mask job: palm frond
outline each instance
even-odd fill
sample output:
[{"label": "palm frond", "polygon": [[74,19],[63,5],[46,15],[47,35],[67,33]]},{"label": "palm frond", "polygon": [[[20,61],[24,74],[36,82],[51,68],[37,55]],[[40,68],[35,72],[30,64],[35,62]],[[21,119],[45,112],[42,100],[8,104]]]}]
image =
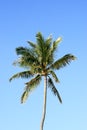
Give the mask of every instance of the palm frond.
[{"label": "palm frond", "polygon": [[30,55],[31,54],[31,50],[25,47],[17,47],[16,50],[17,55]]},{"label": "palm frond", "polygon": [[36,35],[37,44],[42,50],[44,42],[44,38],[40,32],[39,31]]},{"label": "palm frond", "polygon": [[41,81],[41,77],[42,76],[38,75],[36,77],[32,79],[28,82],[26,84],[25,90],[23,94],[22,95],[21,99],[21,103],[24,103],[28,97],[31,92],[35,89],[40,82]]},{"label": "palm frond", "polygon": [[61,104],[62,102],[62,100],[59,93],[54,84],[51,78],[49,76],[48,81],[48,87],[51,88],[52,91],[55,96],[56,94],[59,100]]},{"label": "palm frond", "polygon": [[52,50],[51,46],[52,42],[52,36],[50,35],[45,41],[45,45],[44,49],[45,47],[44,52],[45,61],[46,65],[48,65],[52,64],[53,60]]},{"label": "palm frond", "polygon": [[55,82],[60,82],[57,76],[54,71],[51,70],[51,71],[48,72],[52,75],[53,79],[54,77]]},{"label": "palm frond", "polygon": [[21,57],[17,60],[18,61],[14,63],[17,64],[15,63],[19,64],[21,66],[25,65],[26,67],[28,63],[28,66],[31,62],[31,64],[35,62],[36,62],[37,58],[35,53],[34,50],[35,49],[30,49],[23,47],[19,47],[15,49],[17,50],[16,51],[17,55],[21,55]]},{"label": "palm frond", "polygon": [[17,65],[20,67],[24,67],[23,68],[25,67],[26,69],[30,69],[33,74],[36,74],[41,72],[42,70],[40,63],[39,63],[37,58],[35,58],[35,59],[31,57],[31,59],[27,57],[21,57],[12,64]]},{"label": "palm frond", "polygon": [[52,43],[52,35],[51,35],[46,39],[45,43],[46,41],[46,45],[51,45]]},{"label": "palm frond", "polygon": [[75,56],[71,54],[68,54],[59,59],[50,66],[52,69],[59,69],[66,66],[68,64],[73,60],[77,59],[76,58]]},{"label": "palm frond", "polygon": [[29,93],[28,91],[24,91],[21,97],[21,103],[25,103],[26,99],[27,100]]},{"label": "palm frond", "polygon": [[57,37],[57,40],[53,42],[52,48],[52,52],[53,52],[57,49],[58,45],[62,39],[60,36],[58,39]]},{"label": "palm frond", "polygon": [[27,44],[28,42],[30,46],[34,48],[36,47],[36,44],[30,41],[27,41]]},{"label": "palm frond", "polygon": [[53,61],[53,57],[51,51],[52,53],[51,43],[52,45],[52,39],[51,35],[45,40],[42,35],[43,34],[39,33],[37,35],[37,41],[36,52],[38,56],[38,59],[40,63],[46,66],[47,65],[52,63]]},{"label": "palm frond", "polygon": [[35,54],[30,54],[32,55],[27,55],[19,57],[16,61],[13,62],[13,65],[19,65],[21,67],[30,67],[30,66],[39,64],[38,59],[38,58],[33,55]]},{"label": "palm frond", "polygon": [[42,76],[38,75],[32,79],[28,82],[26,84],[26,90],[32,91],[40,82],[41,81],[41,77]]},{"label": "palm frond", "polygon": [[11,81],[16,78],[28,78],[33,76],[33,73],[30,71],[22,71],[24,72],[20,72],[12,76],[9,80],[10,81]]},{"label": "palm frond", "polygon": [[44,51],[44,39],[41,33],[39,31],[36,35],[37,45],[35,50],[37,55],[39,56],[37,57],[41,57],[41,59]]}]

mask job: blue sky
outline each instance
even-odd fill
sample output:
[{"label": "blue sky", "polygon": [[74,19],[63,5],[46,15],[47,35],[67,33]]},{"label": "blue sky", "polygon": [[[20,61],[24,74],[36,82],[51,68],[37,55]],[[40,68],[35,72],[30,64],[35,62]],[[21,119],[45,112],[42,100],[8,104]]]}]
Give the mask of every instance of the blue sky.
[{"label": "blue sky", "polygon": [[11,0],[5,1],[7,0],[1,0],[0,3],[0,58],[1,60],[0,65],[1,71],[0,82],[0,130],[30,130],[39,129],[40,125],[40,122],[42,114],[43,94],[43,81],[40,85],[29,97],[26,103],[22,105],[20,103],[20,98],[22,93],[24,89],[24,84],[26,80],[17,79],[9,83],[9,78],[14,74],[22,70],[17,67],[12,66],[13,61],[17,58],[15,51],[15,48],[19,46],[27,46],[26,40],[35,41],[35,36],[38,31],[42,32],[45,38],[52,34],[54,40],[55,39],[60,36],[62,36],[63,40],[59,46],[58,52],[56,55],[56,59],[68,53],[72,53],[77,57],[77,61],[73,62],[68,66],[56,72],[60,80],[60,84],[57,85],[60,93],[62,97],[63,102],[62,106],[57,99],[48,88],[47,107],[47,111],[45,123],[44,130],[49,130],[47,129],[54,130],[52,129],[59,130],[57,129],[64,130],[87,130],[87,72],[87,68],[86,70],[87,64],[87,0],[70,0],[72,1],[66,0],[67,1],[61,0],[46,0],[42,1],[38,0],[37,1],[33,0]]}]

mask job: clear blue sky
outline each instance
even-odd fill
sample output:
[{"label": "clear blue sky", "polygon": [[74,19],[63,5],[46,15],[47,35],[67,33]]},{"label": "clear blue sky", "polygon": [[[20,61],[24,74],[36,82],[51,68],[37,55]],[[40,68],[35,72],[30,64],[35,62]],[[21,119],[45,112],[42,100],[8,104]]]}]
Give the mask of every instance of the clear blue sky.
[{"label": "clear blue sky", "polygon": [[20,98],[22,93],[24,89],[24,83],[27,81],[19,79],[14,80],[9,84],[9,78],[14,74],[22,70],[17,67],[12,66],[13,61],[17,58],[15,51],[15,48],[19,46],[27,46],[26,40],[35,41],[35,36],[38,31],[41,31],[46,38],[48,35],[52,34],[54,40],[55,39],[60,36],[62,36],[63,40],[59,46],[59,49],[56,58],[59,58],[67,53],[71,53],[75,55],[78,59],[74,62],[73,62],[68,66],[64,68],[59,71],[56,71],[60,80],[60,84],[57,85],[58,89],[61,94],[63,102],[62,106],[57,99],[48,88],[47,107],[47,111],[45,123],[44,130],[87,130],[87,1],[85,0],[42,0],[44,1],[39,0],[35,1],[36,0],[1,0],[0,3],[0,75],[1,73],[0,80],[0,130],[39,130],[40,122],[42,114],[43,94],[43,81],[40,85],[29,97],[26,103],[22,105],[20,103]]}]

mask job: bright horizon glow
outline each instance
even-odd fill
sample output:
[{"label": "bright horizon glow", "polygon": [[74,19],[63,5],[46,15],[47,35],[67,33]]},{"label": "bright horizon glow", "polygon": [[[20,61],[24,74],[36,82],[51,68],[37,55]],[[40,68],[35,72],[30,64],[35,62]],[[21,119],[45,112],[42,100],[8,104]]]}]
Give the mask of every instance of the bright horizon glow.
[{"label": "bright horizon glow", "polygon": [[87,1],[85,0],[60,1],[56,0],[47,1],[47,0],[42,1],[38,0],[37,1],[31,0],[17,0],[13,1],[9,0],[4,0],[0,2],[0,55],[1,63],[0,61],[1,71],[1,75],[0,82],[1,80],[0,89],[0,130],[40,130],[40,123],[42,114],[43,98],[43,81],[37,89],[32,93],[30,95],[27,101],[21,106],[20,99],[21,95],[24,89],[25,84],[26,80],[17,79],[12,81],[10,84],[9,79],[13,74],[23,70],[22,68],[12,66],[12,63],[18,58],[15,52],[15,48],[21,46],[28,46],[27,41],[31,41],[36,42],[35,34],[40,31],[46,39],[51,33],[54,41],[59,37],[62,37],[62,40],[60,44],[57,52],[55,55],[55,59],[57,59],[68,53],[70,53],[76,56],[77,60],[73,62],[73,61],[66,67],[56,72],[60,81],[58,85],[58,89],[61,95],[63,102],[62,106],[58,100],[51,92],[48,87],[47,104],[47,109],[44,130],[87,130],[87,82],[87,68],[86,70],[87,64],[87,23]]}]

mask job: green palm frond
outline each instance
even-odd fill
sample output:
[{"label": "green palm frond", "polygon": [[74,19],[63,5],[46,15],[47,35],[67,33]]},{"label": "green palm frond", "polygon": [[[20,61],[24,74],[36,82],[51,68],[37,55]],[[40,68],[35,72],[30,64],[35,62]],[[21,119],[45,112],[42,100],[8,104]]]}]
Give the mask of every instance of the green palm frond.
[{"label": "green palm frond", "polygon": [[28,91],[24,91],[21,97],[21,103],[25,103],[26,99],[27,100],[29,93]]},{"label": "green palm frond", "polygon": [[52,36],[50,35],[45,41],[46,46],[50,47],[49,46],[51,47],[52,41]]},{"label": "green palm frond", "polygon": [[21,55],[21,57],[17,60],[18,61],[14,63],[16,64],[17,62],[17,64],[22,65],[26,65],[30,63],[32,64],[32,63],[36,61],[36,56],[33,49],[29,49],[25,47],[20,47],[16,48],[16,51],[17,55]]},{"label": "green palm frond", "polygon": [[24,72],[20,72],[12,76],[9,80],[10,81],[11,81],[16,78],[29,78],[33,76],[33,73],[30,71],[22,71]]},{"label": "green palm frond", "polygon": [[28,42],[30,46],[34,48],[36,47],[36,44],[30,41],[27,41],[27,44]]},{"label": "green palm frond", "polygon": [[37,62],[37,58],[36,58],[31,55],[32,56],[26,57],[28,56],[22,57],[21,58],[20,63],[19,61],[20,66],[29,66],[29,67],[33,65],[33,64],[37,64],[38,60]]},{"label": "green palm frond", "polygon": [[52,49],[51,44],[52,46],[52,36],[51,35],[46,39],[45,44],[45,45],[44,49],[45,47],[44,52],[45,56],[43,57],[45,57],[45,61],[46,65],[49,65],[53,63],[53,58]]},{"label": "green palm frond", "polygon": [[57,48],[59,43],[61,42],[62,38],[60,37],[58,38],[57,39],[57,40],[53,42],[52,48],[52,52],[54,52]]},{"label": "green palm frond", "polygon": [[75,56],[71,54],[68,54],[59,59],[50,66],[52,69],[59,69],[66,66],[68,64],[73,60],[77,59],[76,58]]},{"label": "green palm frond", "polygon": [[32,79],[28,82],[26,84],[25,90],[23,94],[22,95],[21,99],[21,103],[24,103],[28,97],[31,92],[35,89],[40,82],[41,81],[41,77],[42,76],[38,75],[36,77]]},{"label": "green palm frond", "polygon": [[26,84],[26,90],[32,91],[40,82],[41,81],[41,77],[42,76],[38,75],[32,79],[28,82]]},{"label": "green palm frond", "polygon": [[30,54],[32,55],[27,55],[19,57],[16,61],[13,62],[13,65],[19,65],[21,67],[30,67],[30,66],[39,64],[38,59],[38,58],[33,55],[35,54]]},{"label": "green palm frond", "polygon": [[42,50],[43,48],[44,42],[44,38],[40,32],[39,31],[36,35],[37,44]]},{"label": "green palm frond", "polygon": [[51,71],[48,72],[52,75],[53,79],[54,77],[55,82],[60,82],[57,76],[54,71],[51,70]]},{"label": "green palm frond", "polygon": [[44,38],[43,38],[41,33],[37,33],[36,37],[37,43],[35,51],[37,55],[40,62],[42,62],[44,57],[44,51],[45,47],[43,46],[45,46],[44,42],[45,44]]},{"label": "green palm frond", "polygon": [[16,51],[17,55],[30,55],[31,54],[31,50],[25,47],[20,47],[16,48]]},{"label": "green palm frond", "polygon": [[58,95],[57,96],[59,100],[61,104],[62,102],[62,100],[59,93],[54,84],[51,78],[49,76],[48,81],[48,83],[49,89],[50,87],[54,95]]},{"label": "green palm frond", "polygon": [[53,61],[52,50],[51,46],[52,42],[52,38],[51,35],[45,40],[42,35],[43,34],[39,33],[36,35],[37,40],[36,53],[38,56],[38,58],[39,62],[46,66],[52,63]]}]

